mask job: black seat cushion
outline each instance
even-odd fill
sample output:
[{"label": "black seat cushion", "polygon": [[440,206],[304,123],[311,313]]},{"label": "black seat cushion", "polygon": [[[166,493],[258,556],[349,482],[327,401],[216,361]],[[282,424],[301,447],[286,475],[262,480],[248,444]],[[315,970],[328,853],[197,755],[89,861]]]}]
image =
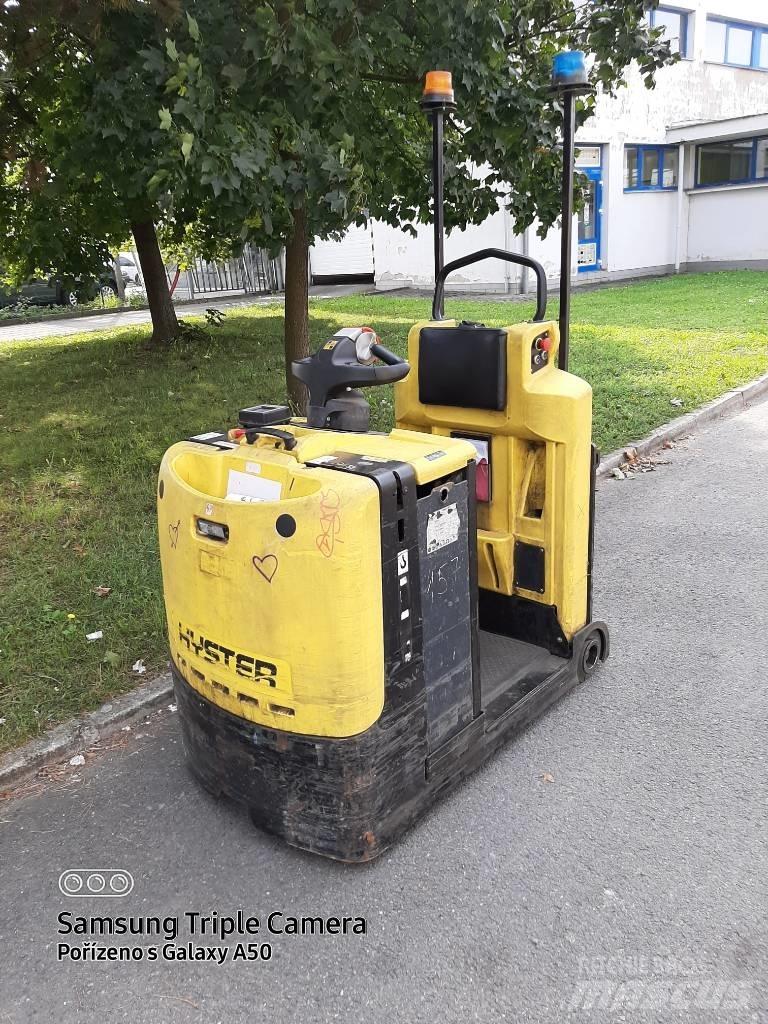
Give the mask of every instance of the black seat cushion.
[{"label": "black seat cushion", "polygon": [[460,325],[456,327],[424,327],[420,333],[418,370],[419,376],[419,401],[424,404],[503,411],[506,404],[506,332],[502,329]]}]

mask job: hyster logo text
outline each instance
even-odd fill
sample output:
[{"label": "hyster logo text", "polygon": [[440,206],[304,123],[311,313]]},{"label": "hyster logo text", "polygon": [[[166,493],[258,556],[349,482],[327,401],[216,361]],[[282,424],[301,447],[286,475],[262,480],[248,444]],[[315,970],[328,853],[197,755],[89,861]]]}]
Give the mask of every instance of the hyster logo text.
[{"label": "hyster logo text", "polygon": [[211,664],[218,664],[234,670],[240,677],[267,683],[273,687],[277,685],[278,668],[274,663],[227,647],[203,636],[192,629],[185,627],[179,622],[179,641],[189,652]]}]

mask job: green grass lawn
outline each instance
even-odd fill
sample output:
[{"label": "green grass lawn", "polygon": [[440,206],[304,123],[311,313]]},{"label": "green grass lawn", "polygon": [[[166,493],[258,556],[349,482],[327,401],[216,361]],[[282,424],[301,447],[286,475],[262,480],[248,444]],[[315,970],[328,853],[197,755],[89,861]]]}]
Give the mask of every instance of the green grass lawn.
[{"label": "green grass lawn", "polygon": [[[0,717],[0,749],[6,748],[139,682],[130,666],[143,658],[150,676],[166,666],[161,584],[155,532],[155,477],[164,449],[183,436],[234,423],[238,408],[261,401],[280,402],[284,397],[280,307],[268,305],[230,312],[222,326],[211,329],[211,340],[156,353],[146,350],[147,328],[0,345]],[[768,367],[768,273],[737,272],[678,277],[575,295],[573,306],[571,369],[594,384],[596,442],[604,452],[640,436],[661,423],[765,372]],[[429,314],[429,300],[391,296],[315,300],[311,307],[312,341],[317,345],[341,325],[372,324],[388,346],[403,353],[410,323]],[[447,314],[498,325],[530,317],[532,305],[479,302],[448,296]],[[388,388],[371,393],[376,427],[391,423],[392,397]],[[84,634],[101,629],[105,639],[88,644]],[[108,598],[93,593],[98,586],[113,588]],[[669,405],[672,398],[682,399],[682,409]]]}]

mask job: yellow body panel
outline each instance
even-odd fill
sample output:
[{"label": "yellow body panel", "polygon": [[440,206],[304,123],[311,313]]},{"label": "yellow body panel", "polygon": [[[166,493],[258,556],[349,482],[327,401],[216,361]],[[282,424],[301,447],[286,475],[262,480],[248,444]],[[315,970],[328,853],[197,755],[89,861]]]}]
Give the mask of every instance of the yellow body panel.
[{"label": "yellow body panel", "polygon": [[[384,681],[380,506],[377,485],[366,477],[303,464],[338,451],[412,463],[418,483],[426,483],[466,465],[474,454],[468,443],[397,431],[388,436],[311,430],[298,423],[286,427],[299,441],[293,450],[276,449],[274,439],[262,435],[254,445],[244,443],[225,451],[189,441],[174,445],[163,457],[158,486],[158,523],[170,646],[176,665],[188,683],[210,701],[240,717],[274,729],[317,736],[349,737],[368,729],[380,716],[384,700]],[[272,483],[274,500],[244,501],[227,496],[232,472]],[[221,541],[199,534],[198,519],[226,526],[229,538]],[[290,536],[282,536],[276,525],[279,516],[291,516],[296,528]]]},{"label": "yellow body panel", "polygon": [[[590,507],[591,387],[584,381],[555,367],[559,333],[555,322],[522,323],[507,328],[507,400],[505,410],[493,411],[422,404],[419,400],[419,340],[422,327],[456,327],[455,321],[416,323],[409,333],[410,375],[395,387],[396,426],[405,430],[426,431],[443,436],[457,432],[475,436],[489,435],[492,472],[491,501],[477,505],[479,583],[482,588],[556,606],[560,625],[568,639],[585,624],[587,616],[587,580]],[[533,592],[514,586],[514,545],[516,540],[545,548],[545,583],[543,592]],[[533,374],[531,367],[531,345],[545,329],[553,342],[548,364]]]}]

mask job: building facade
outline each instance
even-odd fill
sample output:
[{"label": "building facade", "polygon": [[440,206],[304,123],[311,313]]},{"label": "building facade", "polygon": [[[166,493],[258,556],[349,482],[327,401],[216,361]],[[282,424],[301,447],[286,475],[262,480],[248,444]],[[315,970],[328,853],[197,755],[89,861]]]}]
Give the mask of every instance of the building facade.
[{"label": "building facade", "polygon": [[[595,114],[577,134],[577,166],[587,179],[588,199],[574,226],[574,277],[581,282],[699,269],[733,267],[768,267],[768,0],[688,0],[687,4],[665,3],[650,15],[653,24],[663,27],[682,60],[658,73],[655,90],[646,89],[636,68],[628,70],[628,85],[614,97],[599,97]],[[429,287],[433,281],[431,228],[421,227],[416,238],[376,221],[354,230],[341,242],[317,242],[310,257],[313,276],[326,280],[335,276],[367,276],[383,289],[401,286]],[[537,237],[535,224],[520,236],[503,207],[483,224],[447,235],[446,261],[487,245],[527,253],[542,262],[551,278],[559,275],[559,229],[552,229],[543,240]],[[486,261],[452,276],[450,285],[471,290],[526,291],[527,276],[513,265]]]}]

